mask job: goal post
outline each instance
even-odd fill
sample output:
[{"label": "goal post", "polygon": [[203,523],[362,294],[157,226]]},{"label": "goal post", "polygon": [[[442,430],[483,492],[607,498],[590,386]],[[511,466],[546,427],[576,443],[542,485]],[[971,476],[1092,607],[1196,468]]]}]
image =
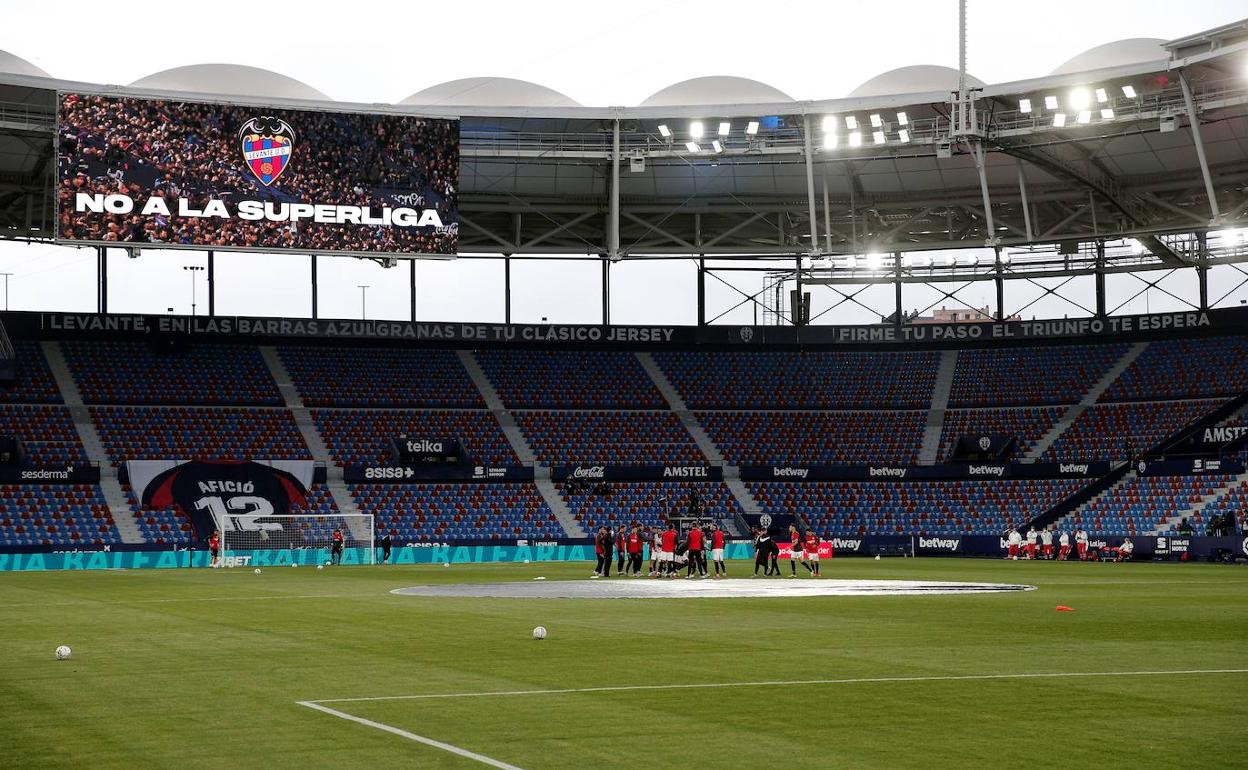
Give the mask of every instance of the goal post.
[{"label": "goal post", "polygon": [[358,513],[265,515],[220,513],[214,517],[221,534],[221,554],[224,566],[262,566],[266,564],[321,564],[330,561],[334,530],[341,530],[343,537],[342,564],[375,564],[374,515]]}]

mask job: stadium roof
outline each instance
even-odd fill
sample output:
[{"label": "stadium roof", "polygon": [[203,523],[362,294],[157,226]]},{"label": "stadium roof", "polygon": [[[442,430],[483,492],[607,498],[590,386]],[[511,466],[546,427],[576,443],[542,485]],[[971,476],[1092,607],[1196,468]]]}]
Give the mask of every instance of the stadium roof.
[{"label": "stadium roof", "polygon": [[[20,67],[21,59],[0,60],[0,229],[8,238],[50,236],[55,91],[84,90],[181,97],[192,91],[236,103],[461,117],[461,253],[608,254],[618,257],[700,255],[753,256],[837,255],[968,247],[1079,244],[1136,237],[1146,248],[1121,260],[1139,269],[1192,265],[1203,249],[1191,234],[1248,224],[1248,21],[1166,42],[1130,40],[1097,47],[1065,63],[1055,75],[986,86],[969,77],[973,107],[956,126],[950,93],[957,71],[937,66],[904,67],[870,79],[847,98],[797,102],[771,86],[740,77],[696,78],[665,88],[635,107],[583,107],[546,87],[507,78],[477,78],[446,83],[418,92],[396,106],[330,102],[319,91],[277,73],[233,65],[202,65],[159,72],[126,88],[54,80]],[[611,190],[612,136],[618,124],[621,150],[619,191]],[[704,121],[709,135],[693,151],[685,146],[692,121]],[[613,198],[620,202],[617,250],[606,224]],[[1047,255],[1055,271],[1070,269],[1070,256]]]},{"label": "stadium roof", "polygon": [[0,73],[12,74],[36,77],[51,77],[48,73],[25,59],[0,49]]}]

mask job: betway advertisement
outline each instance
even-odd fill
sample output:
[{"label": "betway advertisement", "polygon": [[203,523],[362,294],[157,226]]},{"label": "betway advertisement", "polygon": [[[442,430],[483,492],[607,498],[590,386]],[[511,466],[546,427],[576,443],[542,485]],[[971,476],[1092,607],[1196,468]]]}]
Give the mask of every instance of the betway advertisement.
[{"label": "betway advertisement", "polygon": [[458,245],[459,122],[402,115],[311,111],[62,92],[57,105],[58,239],[109,244],[144,244],[237,250],[454,255]]}]

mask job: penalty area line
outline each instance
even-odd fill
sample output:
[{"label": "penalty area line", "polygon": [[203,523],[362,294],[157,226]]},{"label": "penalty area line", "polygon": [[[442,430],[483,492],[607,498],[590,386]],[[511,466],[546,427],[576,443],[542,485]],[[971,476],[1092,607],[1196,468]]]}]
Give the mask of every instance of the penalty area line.
[{"label": "penalty area line", "polygon": [[523,770],[517,766],[446,743],[423,736],[389,725],[360,717],[321,705],[318,701],[299,701],[298,705],[312,709],[349,721],[386,732],[427,746],[445,751],[502,770]]},{"label": "penalty area line", "polygon": [[412,700],[427,700],[484,697],[504,697],[614,692],[795,686],[883,683],[908,683],[1075,678],[1242,674],[1248,673],[1248,668],[1231,669],[1208,669],[1084,672],[1051,672],[996,674],[913,676],[735,682],[653,685],[608,686],[580,688],[466,692],[343,698],[299,701],[300,705],[316,708],[320,704]]}]

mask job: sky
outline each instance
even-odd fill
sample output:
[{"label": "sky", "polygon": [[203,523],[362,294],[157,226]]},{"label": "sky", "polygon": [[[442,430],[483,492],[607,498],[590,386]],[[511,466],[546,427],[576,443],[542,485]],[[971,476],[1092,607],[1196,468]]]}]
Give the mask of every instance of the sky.
[{"label": "sky", "polygon": [[[0,48],[39,65],[55,77],[121,85],[166,68],[206,62],[238,63],[270,69],[296,78],[341,101],[394,102],[428,86],[467,76],[504,76],[538,82],[587,105],[633,105],[669,84],[705,75],[736,75],[765,82],[798,99],[839,98],[878,73],[913,64],[957,65],[957,3],[952,0],[891,0],[887,3],[636,0],[625,5],[572,1],[514,3],[479,0],[468,5],[373,1],[333,11],[314,3],[294,3],[281,26],[246,24],[255,3],[169,4],[159,13],[103,13],[96,2],[6,3]],[[989,84],[1041,76],[1093,46],[1133,36],[1170,39],[1248,17],[1245,0],[1188,0],[1182,3],[1133,0],[1050,0],[1042,5],[975,0],[969,3],[968,72]],[[9,273],[6,300],[12,309],[94,310],[96,302],[94,250],[0,242],[0,273]],[[288,255],[217,254],[217,313],[307,316],[312,308],[307,257]],[[517,257],[512,263],[513,321],[600,323],[600,267],[594,264]],[[196,310],[203,314],[204,274],[182,269],[205,261],[202,254],[147,250],[137,261],[115,253],[109,262],[110,311],[190,313],[194,284]],[[418,262],[417,317],[423,320],[502,320],[502,266],[497,261]],[[690,261],[614,265],[611,321],[619,323],[694,323],[695,269]],[[408,267],[385,270],[368,261],[321,257],[319,309],[322,317],[408,318]],[[819,321],[866,322],[891,311],[891,288],[881,287],[869,310],[844,302]],[[743,298],[727,285],[711,279],[707,291],[709,314],[715,317]],[[1174,300],[1154,290],[1120,312],[1182,308]],[[1042,317],[1085,314],[1081,309],[1050,298],[1027,308]],[[908,286],[904,305],[918,309],[941,299],[932,289]],[[1014,281],[1006,306],[1022,307],[1043,290]],[[958,294],[969,305],[987,305],[993,288],[986,283]],[[724,315],[720,322],[748,323],[754,311],[748,304]],[[732,280],[745,293],[759,291],[760,277],[742,274]],[[840,298],[825,290],[813,299],[816,314]],[[1114,291],[1125,300],[1141,283],[1128,276]],[[1188,278],[1175,274],[1172,291],[1189,297]],[[75,39],[86,34],[105,45],[87,45]]]}]

